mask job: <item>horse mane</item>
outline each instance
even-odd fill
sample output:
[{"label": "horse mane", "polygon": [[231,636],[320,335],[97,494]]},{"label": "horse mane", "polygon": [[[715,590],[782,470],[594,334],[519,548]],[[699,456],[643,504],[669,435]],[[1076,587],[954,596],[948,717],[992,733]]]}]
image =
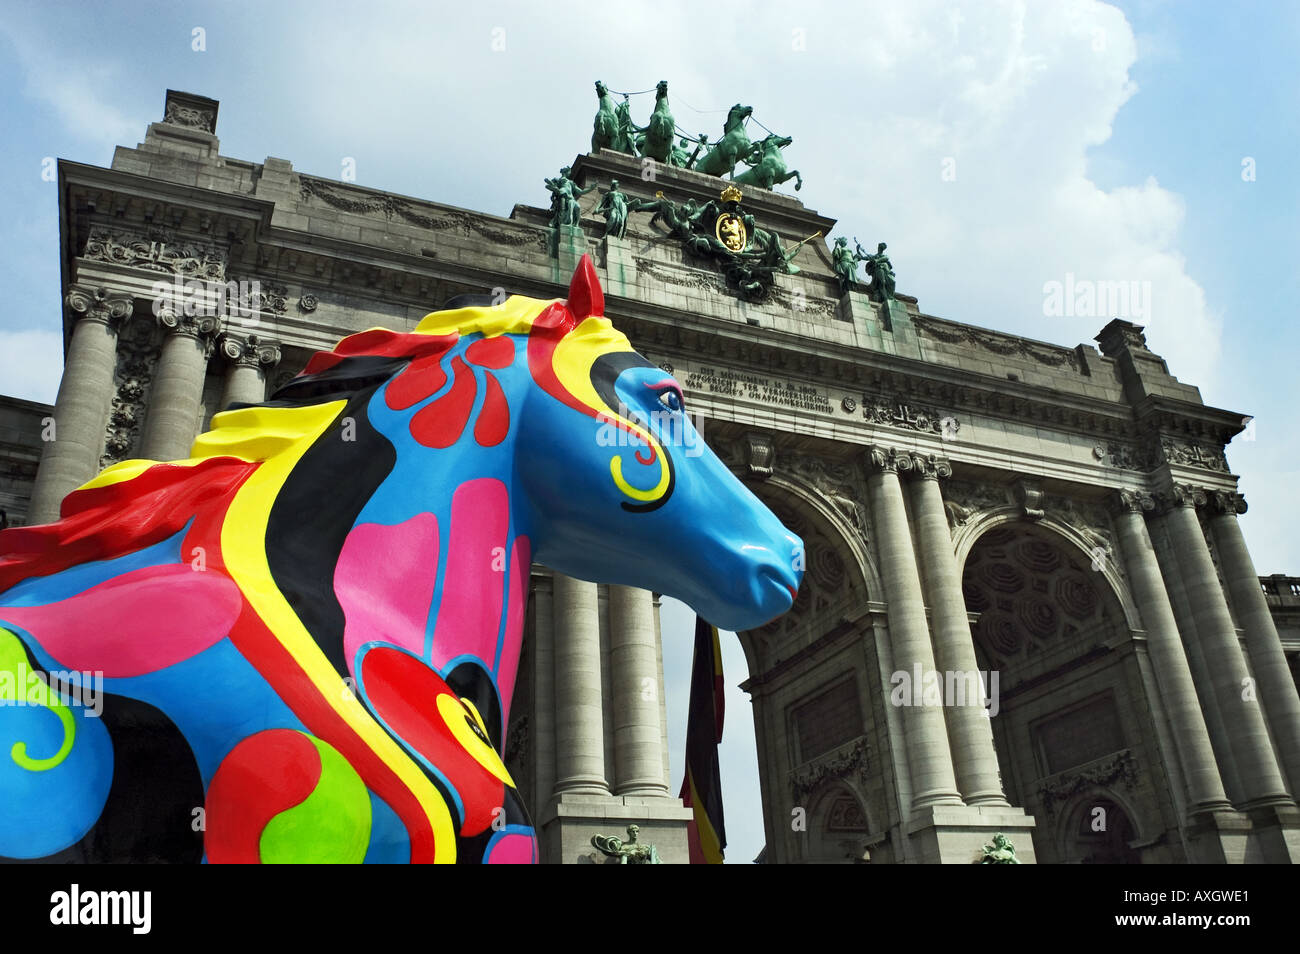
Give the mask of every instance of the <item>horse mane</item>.
[{"label": "horse mane", "polygon": [[416,358],[439,357],[452,349],[464,335],[540,334],[550,339],[549,352],[582,323],[582,317],[602,315],[603,297],[588,259],[582,259],[567,303],[512,296],[502,301],[483,295],[460,295],[424,317],[412,333],[375,328],[345,337],[330,350],[315,353],[302,372],[261,404],[236,405],[213,416],[211,429],[197,436],[188,459],[166,462],[133,458],[110,466],[63,499],[60,519],[50,524],[0,530],[0,594],[28,577],[51,575],[81,563],[124,555],[168,539],[189,524],[199,510],[228,504],[248,476],[265,461],[283,454],[303,455],[320,428],[323,414],[335,418],[350,398],[393,377]]}]

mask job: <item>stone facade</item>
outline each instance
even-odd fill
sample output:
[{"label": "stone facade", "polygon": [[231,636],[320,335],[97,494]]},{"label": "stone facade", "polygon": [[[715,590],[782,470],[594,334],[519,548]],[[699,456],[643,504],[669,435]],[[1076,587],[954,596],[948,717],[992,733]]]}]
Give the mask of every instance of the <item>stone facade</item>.
[{"label": "stone facade", "polygon": [[[133,456],[181,458],[215,411],[233,402],[259,402],[341,336],[378,325],[405,331],[442,300],[466,292],[561,296],[579,255],[591,254],[607,294],[607,313],[641,352],[677,377],[711,447],[807,543],[807,579],[790,614],[740,636],[749,663],[769,861],[971,862],[995,832],[1008,833],[1026,862],[1290,862],[1300,857],[1300,702],[1293,673],[1298,644],[1294,584],[1260,583],[1236,522],[1244,507],[1224,453],[1244,415],[1203,405],[1196,387],[1179,382],[1133,324],[1112,320],[1089,346],[1061,347],[926,315],[909,295],[878,304],[860,290],[839,293],[825,240],[811,241],[765,294],[744,296],[646,214],[632,214],[625,238],[603,238],[598,189],[583,197],[581,223],[551,240],[546,210],[518,204],[507,219],[300,174],[284,159],[253,163],[219,155],[214,100],[169,92],[164,116],[136,148],[119,147],[109,170],[66,161],[59,164],[67,365],[54,412],[59,440],[41,443],[31,435],[50,409],[6,399],[0,410],[8,510],[31,523],[55,518],[60,499],[106,464]],[[570,581],[537,566],[506,758],[535,816],[545,862],[592,862],[589,836],[637,823],[667,862],[685,861],[685,811],[670,791],[663,698],[641,694],[644,679],[663,685],[657,599],[647,592]],[[579,184],[619,183],[632,198],[717,199],[720,179],[641,162],[605,150],[572,163]],[[789,196],[748,188],[743,204],[759,226],[791,240],[832,231],[836,223]],[[38,446],[42,460],[27,504],[30,463]]]}]

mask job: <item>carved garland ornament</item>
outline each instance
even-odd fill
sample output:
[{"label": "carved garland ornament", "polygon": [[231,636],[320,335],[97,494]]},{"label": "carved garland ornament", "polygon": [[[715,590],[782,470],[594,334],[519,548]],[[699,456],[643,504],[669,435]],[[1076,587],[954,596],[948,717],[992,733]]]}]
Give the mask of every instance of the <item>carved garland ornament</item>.
[{"label": "carved garland ornament", "polygon": [[829,779],[847,780],[855,774],[864,785],[869,782],[870,747],[866,737],[861,737],[852,743],[848,743],[793,770],[790,781],[792,795],[796,803],[801,802]]},{"label": "carved garland ornament", "polygon": [[1080,771],[1064,772],[1044,782],[1038,793],[1045,811],[1050,815],[1055,815],[1059,806],[1080,792],[1090,787],[1109,787],[1118,784],[1131,791],[1135,789],[1139,776],[1138,764],[1129,750],[1124,750],[1107,759]]},{"label": "carved garland ornament", "polygon": [[142,232],[97,226],[91,228],[83,254],[84,258],[169,274],[173,273],[195,279],[221,281],[225,278],[228,256],[225,250],[211,244],[179,238],[169,229],[154,227]]},{"label": "carved garland ornament", "polygon": [[300,194],[303,200],[317,198],[334,208],[353,213],[364,214],[383,213],[386,219],[392,220],[394,216],[413,225],[433,231],[456,230],[466,235],[474,232],[499,245],[514,247],[532,245],[542,250],[548,248],[546,231],[526,226],[519,226],[520,231],[508,231],[490,226],[482,217],[467,212],[455,211],[432,216],[417,212],[411,202],[391,195],[377,195],[363,194],[356,198],[349,197],[336,187],[321,180],[300,176]]}]

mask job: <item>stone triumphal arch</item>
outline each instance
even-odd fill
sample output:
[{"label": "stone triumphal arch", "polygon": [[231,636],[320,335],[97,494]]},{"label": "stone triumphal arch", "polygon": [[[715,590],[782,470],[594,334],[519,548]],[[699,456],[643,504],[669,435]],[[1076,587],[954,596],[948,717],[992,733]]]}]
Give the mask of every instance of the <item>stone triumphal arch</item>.
[{"label": "stone triumphal arch", "polygon": [[[1300,856],[1300,703],[1290,665],[1298,630],[1273,624],[1287,594],[1262,588],[1236,519],[1246,508],[1224,453],[1244,416],[1207,405],[1149,349],[1141,328],[1118,318],[1098,329],[1096,345],[1056,346],[927,314],[894,278],[882,243],[861,277],[832,220],[789,195],[605,148],[581,155],[554,180],[552,210],[522,203],[502,217],[303,174],[282,158],[248,161],[220,154],[213,99],[169,91],[165,115],[135,148],[119,147],[109,168],[60,161],[59,188],[66,366],[55,407],[5,399],[7,474],[2,501],[10,523],[51,521],[63,496],[107,464],[131,457],[182,458],[213,413],[232,401],[261,401],[341,336],[376,325],[407,331],[432,307],[458,293],[512,292],[558,298],[582,253],[596,261],[611,318],[643,354],[677,377],[706,440],[738,477],[806,541],[806,580],[790,614],[742,634],[756,729],[769,862],[970,862],[996,832],[1009,836],[1023,862],[1288,862]],[[657,594],[571,580],[534,567],[524,659],[504,752],[539,829],[543,862],[591,861],[590,837],[636,823],[666,861],[685,861],[685,810],[670,788],[663,695],[642,690],[663,680]],[[157,307],[161,299],[219,288],[250,288],[242,311]],[[46,420],[57,420],[58,441],[40,441]]]}]

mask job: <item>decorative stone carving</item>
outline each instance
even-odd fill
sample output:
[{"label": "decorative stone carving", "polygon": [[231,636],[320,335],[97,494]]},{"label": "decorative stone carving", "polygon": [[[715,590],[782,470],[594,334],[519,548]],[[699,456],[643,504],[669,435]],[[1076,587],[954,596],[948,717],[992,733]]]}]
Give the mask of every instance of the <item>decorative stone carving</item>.
[{"label": "decorative stone carving", "polygon": [[1030,478],[1021,478],[1012,483],[1012,491],[1015,501],[1021,508],[1025,518],[1032,521],[1037,521],[1046,514],[1042,506],[1043,494],[1041,484],[1038,480]]},{"label": "decorative stone carving", "polygon": [[1060,773],[1043,781],[1038,794],[1044,810],[1050,815],[1055,815],[1060,805],[1068,801],[1078,793],[1090,787],[1110,787],[1118,785],[1131,791],[1135,791],[1140,775],[1139,765],[1130,750],[1126,749],[1109,757],[1079,769]]},{"label": "decorative stone carving", "polygon": [[525,714],[512,720],[507,733],[503,756],[504,761],[511,765],[519,765],[526,755],[529,747],[529,717]]},{"label": "decorative stone carving", "polygon": [[1206,503],[1206,496],[1205,491],[1190,484],[1175,483],[1167,490],[1155,494],[1158,509],[1162,513],[1176,507],[1200,507]]},{"label": "decorative stone carving", "polygon": [[760,479],[765,479],[773,474],[773,465],[775,453],[770,436],[759,432],[748,432],[745,436],[747,463],[750,476]]},{"label": "decorative stone carving", "polygon": [[714,272],[695,269],[668,267],[652,259],[637,257],[635,261],[639,273],[669,284],[681,287],[688,287],[723,295],[728,294],[728,290],[723,280]]},{"label": "decorative stone carving", "polygon": [[1059,367],[1068,364],[1073,370],[1078,370],[1078,356],[1072,349],[1058,348],[1036,344],[1014,336],[1000,334],[927,316],[914,316],[913,325],[919,334],[950,344],[969,344],[1003,356],[1019,354],[1048,366]]},{"label": "decorative stone carving", "polygon": [[131,315],[135,300],[130,296],[110,292],[105,287],[93,288],[74,284],[68,291],[65,300],[70,310],[81,315],[85,319],[111,326],[117,325],[124,319]]},{"label": "decorative stone carving", "polygon": [[316,296],[310,293],[306,293],[301,296],[298,304],[301,311],[309,313],[314,312],[317,308],[319,303]]},{"label": "decorative stone carving", "polygon": [[857,403],[855,399],[849,396],[845,396],[841,402],[841,406],[844,411],[848,413],[851,413],[855,411],[857,407]]},{"label": "decorative stone carving", "polygon": [[790,777],[791,793],[796,804],[803,801],[829,779],[847,780],[855,775],[864,786],[869,780],[870,747],[866,736],[843,745],[793,770]]},{"label": "decorative stone carving", "polygon": [[1145,491],[1125,489],[1120,489],[1111,495],[1109,502],[1113,512],[1118,513],[1127,512],[1144,513],[1153,512],[1156,508],[1156,501],[1154,495]]},{"label": "decorative stone carving", "polygon": [[288,290],[285,285],[274,282],[268,282],[258,279],[239,283],[250,289],[246,308],[253,314],[285,315],[287,309],[287,300]]},{"label": "decorative stone carving", "polygon": [[243,337],[227,332],[222,335],[219,344],[222,354],[229,360],[239,365],[269,370],[280,362],[281,352],[278,343],[252,335]]},{"label": "decorative stone carving", "polygon": [[915,475],[924,479],[935,479],[946,478],[952,476],[952,468],[948,458],[940,455],[911,453],[911,472]]},{"label": "decorative stone carving", "polygon": [[1225,514],[1240,515],[1247,513],[1248,505],[1243,495],[1234,491],[1215,490],[1207,492],[1207,509],[1213,514]]},{"label": "decorative stone carving", "polygon": [[163,123],[196,129],[211,134],[215,134],[218,105],[216,101],[171,90],[167,91]]},{"label": "decorative stone carving", "polygon": [[872,445],[864,455],[869,473],[886,472],[905,473],[911,469],[913,464],[911,453],[891,447],[884,447],[877,445]]},{"label": "decorative stone carving", "polygon": [[208,315],[186,315],[165,307],[159,311],[156,316],[159,324],[164,330],[204,340],[211,344],[210,338],[218,331],[220,323],[218,318]]},{"label": "decorative stone carving", "polygon": [[1164,462],[1226,473],[1230,470],[1225,456],[1221,449],[1190,442],[1180,442],[1164,437],[1160,442],[1160,457]]},{"label": "decorative stone carving", "polygon": [[330,206],[343,211],[361,214],[382,213],[390,222],[394,217],[413,225],[435,231],[455,230],[465,235],[476,233],[496,244],[509,247],[534,246],[541,250],[547,250],[547,230],[529,226],[515,224],[514,231],[491,226],[485,217],[462,211],[451,211],[437,215],[427,215],[416,211],[416,203],[390,195],[377,195],[367,192],[348,190],[323,180],[300,176],[300,195],[303,200],[318,199]]},{"label": "decorative stone carving", "polygon": [[228,262],[228,251],[213,244],[181,238],[169,229],[156,226],[140,231],[117,227],[93,226],[90,231],[83,254],[84,258],[206,281],[224,281]]},{"label": "decorative stone carving", "polygon": [[101,468],[132,457],[138,440],[157,357],[158,332],[153,322],[141,319],[127,322],[118,338],[117,361],[114,379],[114,391],[105,438],[105,451],[100,460]]},{"label": "decorative stone carving", "polygon": [[954,529],[965,525],[976,513],[1004,506],[1008,503],[1005,491],[988,485],[970,483],[964,481],[948,480],[944,486],[945,508],[947,512],[950,527]]},{"label": "decorative stone carving", "polygon": [[[930,433],[943,433],[946,439],[953,438],[960,425],[952,414],[897,398],[865,396],[863,407],[863,417],[874,424]],[[946,420],[951,422],[945,427],[941,422]]]}]

